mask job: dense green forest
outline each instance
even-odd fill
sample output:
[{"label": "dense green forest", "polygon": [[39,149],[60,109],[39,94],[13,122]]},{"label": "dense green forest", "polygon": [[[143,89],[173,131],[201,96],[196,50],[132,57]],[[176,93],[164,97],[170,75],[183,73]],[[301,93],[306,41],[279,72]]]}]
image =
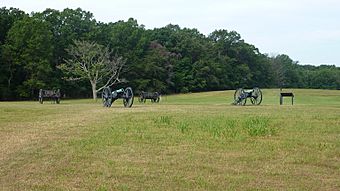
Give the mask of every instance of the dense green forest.
[{"label": "dense green forest", "polygon": [[32,99],[37,97],[37,91],[41,88],[49,89],[60,88],[67,97],[92,97],[91,86],[88,80],[68,80],[59,66],[65,62],[70,57],[67,50],[76,40],[94,42],[106,47],[115,55],[122,57],[126,62],[119,77],[126,79],[114,87],[131,86],[136,91],[158,91],[164,94],[231,89],[241,87],[250,88],[255,86],[263,88],[285,87],[294,88],[313,88],[340,89],[340,68],[333,66],[320,66],[300,65],[286,55],[279,55],[271,56],[261,53],[255,46],[245,42],[237,32],[226,30],[216,30],[207,36],[201,33],[197,29],[183,28],[177,25],[170,24],[161,28],[147,29],[132,18],[126,21],[120,21],[105,23],[95,20],[92,13],[79,9],[65,9],[61,11],[50,9],[41,12],[28,14],[18,9],[2,7],[0,13],[0,100]]}]

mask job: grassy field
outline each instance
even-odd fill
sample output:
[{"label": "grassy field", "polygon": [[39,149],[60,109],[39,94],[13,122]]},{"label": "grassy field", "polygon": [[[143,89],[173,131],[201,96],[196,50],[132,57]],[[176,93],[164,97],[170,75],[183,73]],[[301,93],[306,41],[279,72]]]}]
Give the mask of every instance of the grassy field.
[{"label": "grassy field", "polygon": [[62,100],[60,105],[52,104],[47,101],[42,105],[37,102],[0,102],[0,190],[340,190],[340,91],[318,90],[294,90],[296,97],[295,106],[289,105],[289,99],[285,100],[286,105],[279,106],[278,90],[263,90],[264,100],[260,106],[231,106],[233,91],[223,91],[167,96],[162,96],[162,102],[158,104],[147,103],[139,104],[136,99],[132,108],[124,108],[121,99],[110,108],[103,108],[100,103],[89,100]]}]

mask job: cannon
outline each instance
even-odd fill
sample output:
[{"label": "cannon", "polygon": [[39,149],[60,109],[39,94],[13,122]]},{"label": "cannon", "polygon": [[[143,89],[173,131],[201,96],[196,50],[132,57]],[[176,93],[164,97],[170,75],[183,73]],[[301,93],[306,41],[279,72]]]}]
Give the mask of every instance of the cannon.
[{"label": "cannon", "polygon": [[139,96],[139,102],[144,103],[146,102],[146,99],[150,99],[152,103],[153,102],[158,103],[160,100],[160,94],[157,92],[146,92],[142,91]]},{"label": "cannon", "polygon": [[133,105],[134,95],[131,87],[123,88],[117,90],[111,91],[110,87],[105,87],[102,92],[102,96],[103,106],[106,107],[111,107],[112,103],[118,99],[123,99],[123,103],[124,107],[130,107]]},{"label": "cannon", "polygon": [[60,89],[54,90],[46,90],[40,89],[39,92],[39,103],[43,104],[44,98],[48,98],[52,99],[52,101],[58,104],[60,103],[60,99],[61,95],[60,93]]},{"label": "cannon", "polygon": [[262,93],[260,89],[256,87],[254,88],[249,90],[245,90],[242,88],[237,89],[234,94],[234,105],[245,105],[246,103],[248,97],[253,105],[260,105],[262,101]]}]

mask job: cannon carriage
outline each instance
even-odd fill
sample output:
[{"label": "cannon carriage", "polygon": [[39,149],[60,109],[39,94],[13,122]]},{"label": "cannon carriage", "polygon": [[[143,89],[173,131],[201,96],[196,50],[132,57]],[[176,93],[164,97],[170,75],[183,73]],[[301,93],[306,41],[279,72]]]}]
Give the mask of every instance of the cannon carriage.
[{"label": "cannon carriage", "polygon": [[255,105],[260,105],[262,101],[262,92],[259,88],[255,87],[255,88],[248,90],[246,90],[242,88],[237,89],[234,94],[234,105],[242,105],[242,106],[246,104],[248,98],[249,98],[252,104]]},{"label": "cannon carriage", "polygon": [[102,98],[103,106],[106,107],[111,107],[112,103],[118,99],[123,99],[123,103],[124,107],[131,107],[133,104],[134,96],[133,91],[131,87],[123,88],[117,90],[111,91],[111,88],[109,87],[105,87],[102,92]]},{"label": "cannon carriage", "polygon": [[50,98],[54,103],[59,104],[60,102],[61,95],[60,93],[60,89],[54,90],[46,90],[40,89],[39,91],[39,95],[38,100],[39,98],[39,103],[43,104],[45,98]]},{"label": "cannon carriage", "polygon": [[147,99],[150,99],[152,103],[153,102],[158,103],[160,100],[160,94],[157,92],[146,92],[142,91],[139,96],[139,102],[144,103],[145,103]]}]

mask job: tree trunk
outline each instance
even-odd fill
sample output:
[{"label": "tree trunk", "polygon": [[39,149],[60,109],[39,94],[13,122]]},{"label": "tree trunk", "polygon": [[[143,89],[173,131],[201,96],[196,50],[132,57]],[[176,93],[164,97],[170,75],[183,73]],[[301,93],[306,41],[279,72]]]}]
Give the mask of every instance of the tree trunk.
[{"label": "tree trunk", "polygon": [[97,94],[96,87],[96,83],[92,81],[91,82],[92,89],[93,99],[96,100],[97,98]]}]

